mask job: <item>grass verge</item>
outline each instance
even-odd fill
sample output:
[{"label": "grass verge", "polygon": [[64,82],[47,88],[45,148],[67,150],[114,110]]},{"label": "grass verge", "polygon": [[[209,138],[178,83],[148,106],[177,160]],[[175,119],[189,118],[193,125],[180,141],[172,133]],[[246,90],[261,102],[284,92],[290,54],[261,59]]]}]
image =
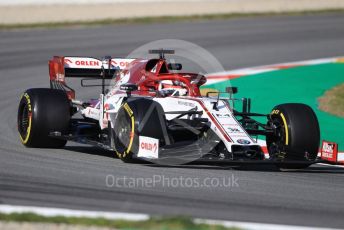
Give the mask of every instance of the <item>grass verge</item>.
[{"label": "grass verge", "polygon": [[247,17],[257,17],[280,16],[289,16],[312,15],[316,14],[337,13],[344,13],[344,9],[329,9],[325,10],[314,10],[310,11],[290,12],[276,12],[254,13],[239,13],[217,14],[200,15],[180,16],[171,16],[149,17],[128,18],[116,19],[88,20],[90,21],[76,21],[54,22],[35,23],[19,24],[0,24],[0,30],[27,29],[43,28],[45,29],[54,28],[77,27],[99,26],[110,25],[137,24],[165,23],[186,22],[200,21],[219,20],[238,18]]},{"label": "grass verge", "polygon": [[227,228],[222,226],[216,225],[199,224],[195,223],[192,219],[184,217],[159,218],[153,217],[148,220],[142,221],[113,220],[101,218],[93,218],[71,217],[58,216],[50,217],[43,216],[32,213],[18,213],[6,214],[0,213],[0,221],[9,222],[22,222],[43,223],[62,224],[77,225],[90,226],[103,227],[107,227],[119,229],[125,229],[140,230],[147,229],[156,230],[160,229],[169,230],[204,230],[208,229],[213,230],[240,230],[237,228]]},{"label": "grass verge", "polygon": [[337,116],[344,117],[344,83],[340,85],[335,87],[325,92],[325,94],[320,98],[319,99],[319,107],[321,110]]}]

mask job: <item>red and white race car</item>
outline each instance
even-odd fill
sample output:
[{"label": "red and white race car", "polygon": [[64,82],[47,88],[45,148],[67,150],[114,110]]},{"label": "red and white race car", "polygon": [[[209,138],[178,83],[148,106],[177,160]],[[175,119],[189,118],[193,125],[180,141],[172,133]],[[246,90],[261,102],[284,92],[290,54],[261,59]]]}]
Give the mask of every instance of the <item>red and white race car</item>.
[{"label": "red and white race car", "polygon": [[[232,97],[238,90],[234,87],[227,87],[226,92],[207,92],[207,95],[201,96],[200,88],[206,81],[206,77],[195,73],[181,73],[182,65],[178,63],[168,63],[164,55],[174,53],[174,50],[149,50],[160,57],[153,59],[127,59],[106,57],[102,60],[86,57],[54,57],[49,63],[51,88],[35,88],[26,90],[21,98],[18,111],[18,128],[21,141],[26,147],[49,148],[59,148],[64,146],[68,140],[102,147],[115,152],[118,157],[126,162],[140,159],[162,164],[207,163],[223,164],[250,163],[272,163],[284,168],[305,168],[316,161],[319,147],[320,135],[318,120],[312,109],[305,104],[289,103],[275,106],[269,114],[259,114],[250,112],[251,100],[247,98],[236,99]],[[98,99],[91,99],[87,101],[81,101],[76,98],[74,90],[67,86],[65,78],[80,77],[83,86],[89,86],[87,80],[100,78],[102,91]],[[259,135],[265,136],[269,159],[265,157],[261,146],[257,139]],[[240,111],[234,109],[234,103],[243,103]],[[257,121],[253,117],[265,117],[265,123]]]}]

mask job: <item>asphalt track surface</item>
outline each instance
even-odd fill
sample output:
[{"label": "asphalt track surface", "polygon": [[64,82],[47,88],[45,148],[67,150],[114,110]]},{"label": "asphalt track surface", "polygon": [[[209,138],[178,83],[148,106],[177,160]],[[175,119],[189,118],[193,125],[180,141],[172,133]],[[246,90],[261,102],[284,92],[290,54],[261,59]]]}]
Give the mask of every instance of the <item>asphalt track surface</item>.
[{"label": "asphalt track surface", "polygon": [[[27,205],[110,211],[141,212],[152,214],[181,215],[239,221],[247,221],[314,226],[344,227],[344,169],[317,165],[303,171],[293,172],[280,172],[272,167],[257,167],[246,170],[239,170],[228,167],[165,167],[148,165],[124,164],[118,159],[112,157],[112,153],[71,143],[63,150],[25,148],[20,144],[16,129],[16,112],[20,94],[27,88],[36,87],[49,87],[47,61],[52,55],[83,55],[102,56],[110,53],[119,56],[125,56],[135,48],[153,40],[170,38],[183,39],[197,44],[205,48],[215,55],[226,69],[343,55],[344,39],[344,15],[334,14],[329,15],[259,18],[245,18],[226,21],[197,22],[170,24],[136,25],[127,25],[92,28],[83,28],[48,30],[0,32],[0,131],[0,203],[5,204]],[[139,182],[135,188],[131,188],[128,180],[124,186],[121,179],[116,186],[106,187],[107,174],[119,178],[156,178],[155,185],[142,186]],[[225,179],[234,179],[231,187],[209,187],[189,186],[177,181],[181,176],[186,180],[198,181],[201,185],[206,178],[217,178],[219,182]],[[96,97],[100,90],[87,88],[78,94],[82,97]],[[165,182],[158,182],[159,178]]]}]

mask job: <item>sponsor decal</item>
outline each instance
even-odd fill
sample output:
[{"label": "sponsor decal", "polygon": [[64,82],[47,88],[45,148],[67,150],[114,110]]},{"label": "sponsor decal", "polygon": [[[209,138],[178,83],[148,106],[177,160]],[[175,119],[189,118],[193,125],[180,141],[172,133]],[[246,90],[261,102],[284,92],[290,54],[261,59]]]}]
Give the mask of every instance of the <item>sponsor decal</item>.
[{"label": "sponsor decal", "polygon": [[226,130],[230,133],[243,133],[237,128],[227,127]]},{"label": "sponsor decal", "polygon": [[321,154],[321,158],[324,160],[332,162],[337,162],[338,146],[338,144],[333,142],[323,141],[322,143]]},{"label": "sponsor decal", "polygon": [[75,65],[80,66],[80,65],[83,66],[99,66],[100,64],[100,62],[98,61],[87,61],[77,60],[76,62],[75,60]]},{"label": "sponsor decal", "polygon": [[[98,59],[94,58],[84,57],[68,57],[64,59],[64,64],[69,68],[100,68],[104,63],[106,69],[107,67],[109,62],[108,60],[104,60],[102,61]],[[127,68],[134,59],[111,59],[111,67],[122,69],[123,69]]]},{"label": "sponsor decal", "polygon": [[100,111],[98,109],[92,108],[87,108],[86,107],[85,112],[84,114],[88,114],[86,115],[93,118],[99,118]]},{"label": "sponsor decal", "polygon": [[92,58],[76,58],[70,57],[64,59],[64,64],[68,66],[70,68],[90,68],[95,67],[99,68],[102,64],[100,60]]},{"label": "sponsor decal", "polygon": [[242,144],[250,144],[251,142],[245,139],[239,139],[238,138],[237,143]]},{"label": "sponsor decal", "polygon": [[277,114],[281,113],[280,112],[280,111],[276,109],[271,112],[272,115]]},{"label": "sponsor decal", "polygon": [[72,64],[73,62],[69,59],[65,58],[64,61],[64,63],[68,65],[68,64]]},{"label": "sponsor decal", "polygon": [[26,93],[25,92],[23,96],[26,98],[27,102],[28,110],[30,112],[32,112],[32,108],[30,98],[28,94]]},{"label": "sponsor decal", "polygon": [[153,159],[158,159],[159,157],[159,139],[143,136],[139,136],[139,146],[138,157],[141,157]]},{"label": "sponsor decal", "polygon": [[73,59],[65,58],[64,61],[64,63],[68,65],[73,64],[77,66],[100,66],[101,64],[101,62],[95,59],[86,58],[77,60]]},{"label": "sponsor decal", "polygon": [[130,63],[131,62],[126,61],[122,61],[116,62],[115,60],[111,60],[111,65],[115,66],[124,67],[128,67]]},{"label": "sponsor decal", "polygon": [[244,134],[245,133],[240,133],[238,134],[231,134],[231,137],[240,138],[246,138],[249,136]]},{"label": "sponsor decal", "polygon": [[190,107],[195,107],[195,104],[193,103],[182,101],[178,101],[178,104],[181,105],[187,106]]},{"label": "sponsor decal", "polygon": [[133,114],[133,112],[127,103],[126,102],[123,106],[126,111],[127,111],[130,116],[134,115]]},{"label": "sponsor decal", "polygon": [[65,75],[60,73],[56,73],[56,80],[62,82],[64,82]]},{"label": "sponsor decal", "polygon": [[220,119],[229,118],[231,117],[230,114],[224,114],[219,113],[215,114],[216,117]]}]

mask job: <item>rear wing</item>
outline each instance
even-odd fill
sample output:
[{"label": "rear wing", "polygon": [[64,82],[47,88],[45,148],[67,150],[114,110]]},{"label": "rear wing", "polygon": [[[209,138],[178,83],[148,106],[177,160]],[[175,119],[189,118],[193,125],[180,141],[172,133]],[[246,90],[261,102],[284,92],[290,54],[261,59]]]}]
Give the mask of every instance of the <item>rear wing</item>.
[{"label": "rear wing", "polygon": [[112,79],[112,78],[116,71],[127,69],[130,64],[136,59],[113,58],[109,57],[102,60],[90,57],[66,57],[54,56],[49,62],[49,66],[50,84],[51,88],[65,90],[70,100],[75,98],[75,92],[72,88],[68,87],[65,81],[65,78],[73,77],[80,78],[108,79]]}]

